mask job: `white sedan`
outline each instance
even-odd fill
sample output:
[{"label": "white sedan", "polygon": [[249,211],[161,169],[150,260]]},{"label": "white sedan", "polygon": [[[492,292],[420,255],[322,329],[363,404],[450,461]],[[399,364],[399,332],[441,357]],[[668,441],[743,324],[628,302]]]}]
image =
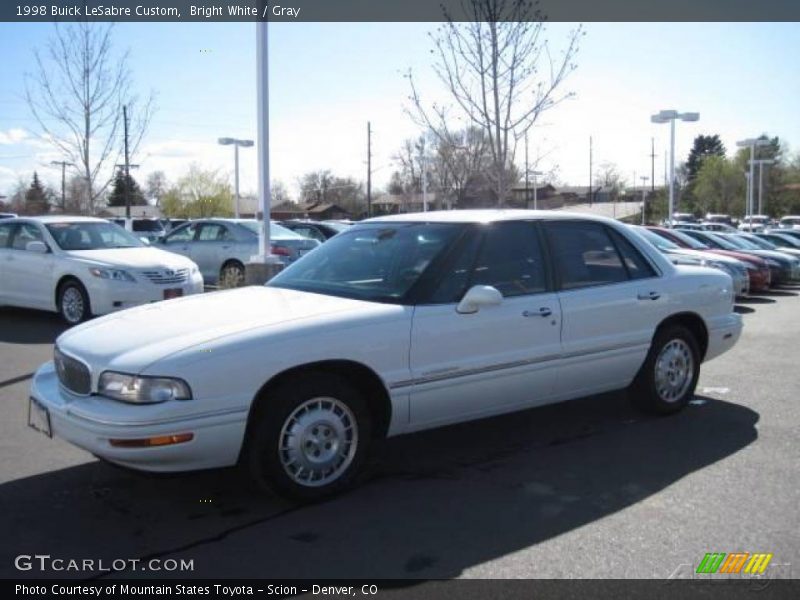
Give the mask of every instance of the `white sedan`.
[{"label": "white sedan", "polygon": [[118,226],[101,218],[54,216],[12,218],[0,222],[0,306],[5,305],[59,312],[66,322],[73,325],[90,317],[165,299],[203,292],[203,279],[195,263],[188,259],[150,247]]},{"label": "white sedan", "polygon": [[668,415],[684,408],[694,393],[701,364],[732,348],[741,334],[742,320],[734,311],[730,276],[716,269],[674,265],[645,240],[616,221],[559,213],[500,210],[435,212],[377,218],[355,225],[287,268],[264,287],[249,287],[130,309],[69,330],[56,341],[55,360],[40,367],[32,382],[30,424],[114,463],[148,471],[176,471],[244,464],[257,483],[303,501],[339,492],[352,483],[376,439],[628,387],[634,401],[646,410]]}]

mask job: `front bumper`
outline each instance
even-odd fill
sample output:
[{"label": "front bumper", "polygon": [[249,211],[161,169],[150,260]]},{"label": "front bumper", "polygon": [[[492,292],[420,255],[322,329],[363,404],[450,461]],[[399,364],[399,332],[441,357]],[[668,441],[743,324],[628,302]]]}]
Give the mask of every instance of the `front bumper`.
[{"label": "front bumper", "polygon": [[711,360],[731,349],[737,342],[741,334],[743,327],[743,320],[740,314],[732,312],[716,318],[708,323],[708,345],[704,360],[704,362]]},{"label": "front bumper", "polygon": [[[156,472],[174,472],[230,466],[237,462],[245,430],[247,415],[247,409],[209,411],[182,418],[166,418],[158,415],[163,405],[132,405],[118,402],[99,396],[80,396],[69,393],[59,384],[53,363],[49,362],[43,365],[34,375],[31,388],[31,396],[48,411],[52,435],[63,439],[99,457],[120,465],[140,470]],[[193,440],[173,445],[141,448],[112,447],[110,439],[130,440],[172,435],[192,432]]]},{"label": "front bumper", "polygon": [[135,282],[124,282],[112,281],[95,278],[87,282],[87,290],[89,294],[92,314],[98,316],[125,309],[145,304],[164,300],[164,291],[168,289],[180,289],[183,296],[203,293],[203,279],[201,274],[197,272],[189,277],[187,281],[182,283],[161,285],[139,279]]}]

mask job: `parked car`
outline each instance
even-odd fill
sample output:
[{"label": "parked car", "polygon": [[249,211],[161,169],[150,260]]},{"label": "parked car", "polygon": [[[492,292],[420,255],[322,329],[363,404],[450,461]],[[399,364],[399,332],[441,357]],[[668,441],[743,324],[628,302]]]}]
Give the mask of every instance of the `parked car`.
[{"label": "parked car", "polygon": [[323,243],[348,227],[335,224],[305,220],[288,220],[286,221],[281,221],[280,225],[298,234],[311,239],[315,239],[321,243]]},{"label": "parked car", "polygon": [[763,237],[766,234],[760,234],[740,233],[738,237],[749,242],[762,249],[774,251],[782,253],[794,258],[800,258],[800,248],[794,245],[794,240],[788,242],[784,239],[781,245],[774,243],[770,240]]},{"label": "parked car", "polygon": [[162,221],[155,218],[113,218],[112,221],[126,230],[133,233],[141,239],[151,243],[155,242],[168,232],[167,231]]},{"label": "parked car", "polygon": [[800,249],[800,231],[797,232],[797,235],[793,235],[788,231],[777,229],[779,230],[768,230],[767,232],[754,234],[755,235],[772,243],[780,248],[789,248]]},{"label": "parked car", "polygon": [[[245,276],[245,266],[252,256],[258,254],[258,222],[254,220],[237,219],[200,219],[188,222],[161,238],[156,244],[159,248],[189,257],[197,263],[207,284],[228,287],[237,287],[244,284]],[[319,242],[303,237],[272,222],[270,229],[270,243],[272,252],[286,265],[290,264],[305,253],[319,246]]]},{"label": "parked car", "polygon": [[674,243],[682,248],[698,250],[710,254],[727,256],[742,261],[748,269],[749,287],[750,292],[768,290],[771,284],[771,270],[766,261],[750,254],[710,246],[679,230],[656,227],[647,227],[647,229]]},{"label": "parked car", "polygon": [[18,215],[14,213],[0,213],[0,219],[3,219],[16,218]]},{"label": "parked car", "polygon": [[737,233],[739,230],[731,225],[725,223],[717,222],[703,222],[701,228],[702,230],[715,232],[722,233]]},{"label": "parked car", "polygon": [[746,296],[749,291],[749,278],[746,263],[730,257],[719,255],[712,255],[702,251],[685,248],[681,248],[676,244],[642,226],[631,226],[635,231],[656,247],[660,251],[665,254],[672,263],[678,265],[688,265],[712,267],[726,272],[732,278],[735,295],[739,297]]},{"label": "parked car", "polygon": [[265,286],[253,286],[136,309],[73,329],[58,337],[53,359],[34,373],[31,390],[31,420],[45,430],[114,463],[147,471],[179,471],[242,464],[258,484],[301,500],[317,500],[352,485],[377,439],[614,390],[629,388],[633,401],[649,411],[665,415],[681,410],[692,398],[702,364],[735,346],[743,321],[734,311],[730,276],[714,269],[673,265],[657,250],[616,220],[557,212],[510,210],[429,212],[382,217],[357,224],[288,267]]},{"label": "parked car", "polygon": [[767,229],[767,233],[779,234],[784,237],[790,237],[797,240],[800,240],[800,230],[796,229]]},{"label": "parked car", "polygon": [[48,216],[20,218],[0,221],[0,304],[58,312],[68,324],[74,325],[94,315],[100,315],[151,302],[203,292],[203,280],[196,265],[190,260],[147,246],[135,236],[104,219],[58,216]]},{"label": "parked car", "polygon": [[730,235],[723,234],[724,239],[734,244],[738,247],[746,251],[758,253],[759,256],[769,259],[773,259],[780,263],[781,274],[778,283],[785,283],[789,282],[800,281],[800,258],[792,251],[784,251],[765,241],[757,238],[753,240],[749,239],[745,233]]},{"label": "parked car", "polygon": [[741,231],[745,231],[752,232],[761,231],[770,226],[770,218],[765,215],[754,215],[750,216],[745,216],[737,228]]},{"label": "parked car", "polygon": [[757,256],[765,260],[770,268],[771,276],[771,285],[779,285],[794,280],[796,276],[795,272],[797,267],[795,260],[788,256],[780,253],[761,249],[737,237],[731,235],[700,231],[686,231],[685,233],[710,246],[724,250],[741,252]]},{"label": "parked car", "polygon": [[778,224],[778,228],[785,229],[791,229],[800,230],[800,216],[794,215],[789,215],[780,219]]},{"label": "parked car", "polygon": [[733,225],[733,221],[729,214],[721,214],[707,213],[704,220],[704,223],[713,223],[720,224]]}]

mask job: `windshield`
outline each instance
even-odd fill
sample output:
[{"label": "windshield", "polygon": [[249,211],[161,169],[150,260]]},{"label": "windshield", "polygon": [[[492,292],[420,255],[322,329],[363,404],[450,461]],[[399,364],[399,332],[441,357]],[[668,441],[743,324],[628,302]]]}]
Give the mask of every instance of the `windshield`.
[{"label": "windshield", "polygon": [[[299,239],[303,240],[308,239],[303,236],[296,233],[278,224],[271,222],[270,225],[270,240],[281,239]],[[254,220],[240,221],[238,224],[244,227],[252,233],[258,235],[260,223]]]},{"label": "windshield", "polygon": [[269,282],[269,286],[378,302],[401,303],[403,298],[437,256],[441,254],[464,228],[463,224],[383,223],[375,222],[351,228],[339,234],[283,271]]},{"label": "windshield", "polygon": [[164,230],[162,223],[156,220],[133,220],[132,227],[133,231],[138,232],[163,232]]},{"label": "windshield", "polygon": [[800,240],[791,236],[791,235],[774,234],[769,236],[769,240],[774,242],[778,245],[784,247],[790,247],[795,248],[800,247]]},{"label": "windshield", "polygon": [[675,250],[680,249],[679,246],[643,227],[636,227],[635,230],[657,248],[660,250]]},{"label": "windshield", "polygon": [[340,233],[346,231],[352,227],[352,225],[333,221],[324,221],[323,224],[335,230]]},{"label": "windshield", "polygon": [[692,249],[700,250],[704,250],[710,249],[708,245],[693,237],[680,230],[673,229],[671,232],[675,237],[688,246]]},{"label": "windshield", "polygon": [[740,239],[743,239],[748,242],[757,247],[762,249],[773,250],[777,249],[777,246],[769,241],[763,239],[756,236],[740,236]]},{"label": "windshield", "polygon": [[45,226],[59,247],[64,251],[105,249],[114,248],[129,248],[146,246],[138,238],[117,225],[109,222],[64,222],[60,223],[50,223]]},{"label": "windshield", "polygon": [[734,240],[731,236],[723,236],[716,234],[706,232],[707,239],[710,239],[711,243],[715,243],[722,249],[734,251],[746,249],[744,245],[738,244],[738,240]]}]

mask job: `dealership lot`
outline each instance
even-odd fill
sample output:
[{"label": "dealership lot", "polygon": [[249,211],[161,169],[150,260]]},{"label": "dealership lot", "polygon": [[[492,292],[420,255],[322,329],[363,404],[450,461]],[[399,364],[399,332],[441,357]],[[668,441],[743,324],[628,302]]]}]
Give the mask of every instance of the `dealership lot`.
[{"label": "dealership lot", "polygon": [[[800,491],[797,387],[800,287],[788,287],[753,297],[737,306],[745,320],[745,331],[734,350],[703,367],[696,400],[686,411],[668,419],[638,414],[621,394],[605,395],[387,441],[365,485],[333,501],[302,508],[254,493],[230,470],[164,477],[144,476],[108,466],[60,440],[50,440],[25,427],[30,376],[52,353],[52,341],[65,328],[54,314],[0,308],[0,507],[5,535],[0,546],[0,573],[4,577],[32,576],[13,567],[19,554],[45,554],[66,559],[172,558],[194,560],[194,571],[174,576],[223,577],[651,577],[687,576],[707,552],[772,552],[774,574],[795,575],[800,554]],[[92,577],[97,573],[51,572],[44,576]],[[133,573],[153,578],[163,573]]]}]

